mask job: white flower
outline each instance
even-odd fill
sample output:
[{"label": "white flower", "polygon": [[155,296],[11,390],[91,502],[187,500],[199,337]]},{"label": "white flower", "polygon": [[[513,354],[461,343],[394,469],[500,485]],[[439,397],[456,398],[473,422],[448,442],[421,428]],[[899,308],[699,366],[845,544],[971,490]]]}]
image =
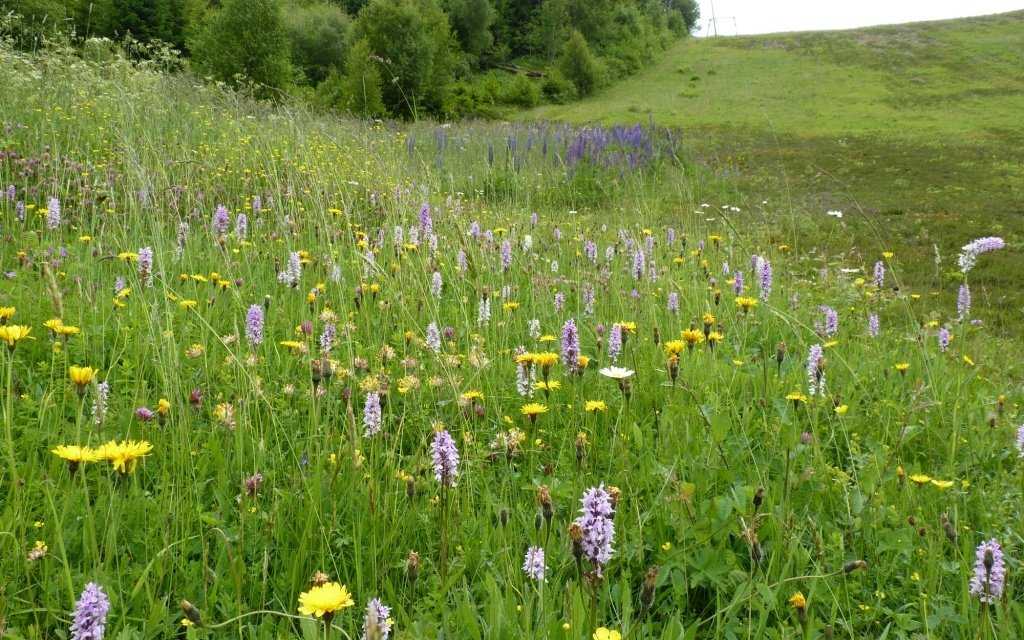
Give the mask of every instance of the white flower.
[{"label": "white flower", "polygon": [[599,370],[600,375],[619,380],[628,378],[634,374],[634,371],[625,368],[613,366],[614,367],[607,367]]},{"label": "white flower", "polygon": [[826,215],[838,218],[842,218],[843,216],[843,212],[838,210],[833,210],[826,212]]}]

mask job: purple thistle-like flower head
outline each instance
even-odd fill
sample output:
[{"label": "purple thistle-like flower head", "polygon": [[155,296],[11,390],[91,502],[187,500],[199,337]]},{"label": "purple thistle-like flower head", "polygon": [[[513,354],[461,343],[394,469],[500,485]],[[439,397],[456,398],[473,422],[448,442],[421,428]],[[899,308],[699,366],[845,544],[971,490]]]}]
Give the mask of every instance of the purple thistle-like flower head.
[{"label": "purple thistle-like flower head", "polygon": [[76,605],[76,609],[73,614],[73,623],[70,628],[71,634],[71,640],[102,640],[104,636],[107,615],[110,608],[109,598],[103,592],[101,587],[95,583],[89,582],[86,586],[79,600]]},{"label": "purple thistle-like flower head", "polygon": [[958,257],[958,264],[961,270],[965,274],[971,270],[976,262],[977,256],[983,253],[1000,249],[1005,246],[1005,242],[1002,238],[996,237],[983,237],[975,240],[962,247],[961,253]]},{"label": "purple thistle-like flower head", "polygon": [[[381,599],[375,598],[369,601],[367,607],[363,625],[362,640],[388,640],[392,628],[391,613],[391,607],[382,604]],[[375,629],[375,635],[372,634]]]},{"label": "purple thistle-like flower head", "polygon": [[455,483],[455,478],[458,474],[459,454],[452,438],[448,431],[440,430],[435,433],[432,443],[432,461],[436,480],[444,486],[453,487]]},{"label": "purple thistle-like flower head", "polygon": [[542,582],[545,580],[545,573],[547,568],[545,564],[545,554],[543,547],[532,546],[527,550],[524,561],[523,569],[529,578]]},{"label": "purple thistle-like flower head", "polygon": [[264,479],[262,474],[257,472],[245,479],[244,484],[246,495],[250,497],[254,497],[259,493],[261,485]]},{"label": "purple thistle-like flower head", "polygon": [[586,491],[581,501],[580,515],[575,522],[579,525],[583,532],[583,537],[581,542],[584,553],[598,572],[607,563],[612,553],[612,541],[614,534],[614,523],[612,519],[614,512],[611,497],[602,484]]},{"label": "purple thistle-like flower head", "polygon": [[569,375],[575,374],[579,366],[580,346],[577,328],[573,318],[569,318],[563,326],[561,340],[561,360],[565,365]]},{"label": "purple thistle-like flower head", "polygon": [[251,346],[256,346],[262,343],[263,339],[264,319],[264,311],[262,305],[254,304],[249,307],[246,316],[246,336]]},{"label": "purple thistle-like flower head", "polygon": [[380,433],[382,426],[382,417],[380,397],[377,392],[370,392],[367,395],[364,407],[363,419],[364,433],[364,437],[371,437]]},{"label": "purple thistle-like flower head", "polygon": [[996,538],[980,543],[976,551],[976,561],[974,567],[974,574],[970,582],[970,593],[984,603],[993,604],[999,600],[1002,596],[1005,584],[1006,571],[1004,555],[999,543]]},{"label": "purple thistle-like flower head", "polygon": [[152,420],[155,416],[153,411],[147,407],[138,407],[135,411],[135,415],[140,421],[144,422],[148,422]]},{"label": "purple thistle-like flower head", "polygon": [[220,203],[216,208],[212,218],[212,227],[216,235],[220,236],[226,234],[230,225],[230,218],[227,208]]}]

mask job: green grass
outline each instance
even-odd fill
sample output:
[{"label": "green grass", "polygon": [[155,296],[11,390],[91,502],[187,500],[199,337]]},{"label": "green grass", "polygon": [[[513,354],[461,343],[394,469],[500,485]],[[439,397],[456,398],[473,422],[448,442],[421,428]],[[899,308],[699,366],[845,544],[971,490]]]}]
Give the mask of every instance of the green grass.
[{"label": "green grass", "polygon": [[[934,244],[943,252],[952,252],[974,235],[1002,235],[1017,244],[1024,226],[1024,11],[986,17],[855,30],[686,40],[641,75],[609,88],[595,98],[571,105],[539,107],[531,116],[579,122],[634,122],[652,118],[660,124],[680,126],[695,158],[735,177],[736,197],[751,205],[766,200],[771,211],[793,211],[812,218],[832,209],[845,210],[856,246],[885,246],[908,257],[908,283],[941,291],[949,280],[934,277]],[[1016,319],[1024,305],[1024,291],[1015,275],[1024,265],[1020,252],[1014,252],[1009,267],[987,272],[1002,311],[990,319],[1000,330],[1020,335]],[[869,226],[855,211],[858,207],[872,221]]]},{"label": "green grass", "polygon": [[[613,161],[566,163],[568,143],[589,138],[575,127],[488,124],[398,126],[321,117],[292,104],[270,106],[115,57],[89,63],[66,51],[24,56],[0,45],[0,84],[7,90],[0,126],[0,186],[14,185],[14,199],[0,199],[0,306],[8,324],[31,327],[29,337],[0,350],[0,625],[11,640],[68,638],[74,604],[88,581],[99,583],[111,599],[107,639],[360,638],[364,606],[376,596],[392,607],[396,640],[591,640],[602,626],[633,640],[822,637],[974,640],[1017,637],[1023,628],[1024,467],[1017,442],[1024,396],[1016,341],[961,320],[950,297],[960,282],[934,276],[941,295],[905,281],[918,268],[912,255],[881,256],[896,238],[860,243],[831,217],[806,215],[785,191],[771,191],[768,206],[742,203],[730,165],[686,153],[658,131],[648,132],[656,156],[635,171]],[[613,551],[598,580],[590,560],[577,561],[569,532],[585,489],[616,486]],[[985,609],[969,591],[977,544],[995,538],[1005,549],[1009,576],[1002,599]],[[581,374],[560,362],[520,388],[516,351],[555,351],[571,318],[590,364]],[[50,451],[61,445],[101,446],[111,441],[146,440],[153,451],[119,471],[105,459],[72,467]],[[326,624],[297,611],[317,571],[349,587],[355,602]],[[976,317],[999,317],[992,274],[1014,263],[1013,247],[982,256],[970,276]],[[439,429],[450,431],[461,457],[455,487],[438,485],[430,445]],[[521,569],[528,546],[545,548],[548,580],[533,582]],[[382,434],[364,434],[364,409],[373,391],[382,395]],[[216,205],[248,218],[248,231],[214,229]],[[823,389],[811,390],[807,358],[815,344],[823,348]],[[773,288],[762,293],[751,260],[757,253],[773,266]],[[79,391],[69,378],[69,366],[95,367],[96,383]],[[759,303],[743,313],[732,285],[737,271]],[[253,306],[266,309],[261,341],[251,338],[245,320]],[[181,626],[183,598],[198,606],[203,628]],[[278,275],[293,255],[306,263],[293,287]],[[52,318],[79,329],[64,340],[45,327]],[[612,353],[615,324],[633,327],[619,353]],[[598,372],[614,363],[633,372],[624,383]],[[806,624],[788,602],[799,590],[808,603]],[[839,315],[836,335],[826,335],[824,304]],[[533,423],[521,410],[532,400],[548,408]],[[111,385],[105,411],[97,412],[99,380]],[[62,221],[50,228],[49,198],[61,203]],[[151,274],[136,262],[144,247],[154,252]],[[870,282],[877,261],[887,269],[884,287]],[[435,248],[419,211],[430,204]],[[432,347],[431,324],[452,330]],[[937,343],[943,326],[954,335],[948,351]],[[675,343],[685,329],[698,341],[691,348]],[[164,400],[163,419],[141,418]],[[957,247],[977,235],[962,228]],[[941,252],[948,270],[957,252]],[[873,314],[882,331],[868,335]]]}]

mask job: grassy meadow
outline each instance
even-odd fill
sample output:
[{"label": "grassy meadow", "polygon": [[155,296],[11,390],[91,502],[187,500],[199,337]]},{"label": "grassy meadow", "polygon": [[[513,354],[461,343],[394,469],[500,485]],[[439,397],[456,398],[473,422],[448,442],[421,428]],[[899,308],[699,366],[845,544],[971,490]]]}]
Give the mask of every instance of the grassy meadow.
[{"label": "grassy meadow", "polygon": [[[682,128],[684,141],[698,159],[733,178],[740,197],[752,207],[766,200],[768,211],[845,212],[850,246],[863,247],[898,238],[906,260],[906,276],[919,285],[936,287],[956,277],[948,263],[935,269],[935,247],[945,254],[960,247],[962,235],[1020,237],[1024,222],[1024,11],[993,16],[842,31],[692,39],[682,42],[643,73],[578,104],[537,108],[535,116],[577,122],[629,122],[645,118]],[[999,310],[991,319],[998,331],[1020,336],[1018,317],[1024,298],[1014,275],[1023,265],[1015,255],[1009,263],[988,269],[986,294]]]},{"label": "grassy meadow", "polygon": [[[974,269],[958,269],[960,247],[1000,229],[980,224],[948,226],[933,279],[924,280],[912,240],[886,228],[873,237],[779,189],[755,202],[728,157],[708,155],[682,130],[650,126],[596,128],[544,122],[395,125],[324,118],[293,105],[270,106],[97,49],[30,56],[0,46],[0,188],[0,384],[4,385],[0,488],[0,627],[10,639],[71,638],[105,616],[107,638],[635,639],[783,638],[1015,638],[1024,627],[1021,520],[1024,484],[1017,340],[1000,332],[1002,274],[1017,265],[1014,245],[977,253]],[[956,301],[963,285],[974,293],[970,309]],[[739,57],[725,40],[702,44]]]}]

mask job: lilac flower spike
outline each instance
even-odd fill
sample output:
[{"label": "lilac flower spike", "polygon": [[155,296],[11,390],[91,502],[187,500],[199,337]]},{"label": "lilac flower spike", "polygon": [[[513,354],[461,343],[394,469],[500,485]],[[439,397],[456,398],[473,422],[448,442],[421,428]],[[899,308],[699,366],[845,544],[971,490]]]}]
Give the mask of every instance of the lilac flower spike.
[{"label": "lilac flower spike", "polygon": [[50,230],[54,230],[58,228],[61,222],[61,206],[59,200],[55,197],[51,197],[48,202],[47,228]]},{"label": "lilac flower spike", "polygon": [[1017,436],[1017,441],[1016,445],[1021,458],[1024,458],[1024,424],[1018,428],[1016,436]]},{"label": "lilac flower spike", "polygon": [[1000,249],[1005,246],[1005,242],[1002,238],[996,237],[983,237],[975,240],[963,246],[960,254],[958,257],[958,264],[962,272],[966,274],[972,269],[979,254]]},{"label": "lilac flower spike", "polygon": [[455,487],[455,478],[458,474],[459,454],[452,438],[448,431],[440,430],[435,433],[431,447],[432,451],[432,462],[436,480],[444,486]]},{"label": "lilac flower spike", "polygon": [[614,512],[614,507],[610,496],[602,482],[601,486],[587,490],[582,499],[581,516],[575,521],[583,531],[583,537],[581,543],[585,555],[600,575],[600,570],[608,561],[612,553],[612,539],[614,535],[614,523],[612,519]]},{"label": "lilac flower spike", "polygon": [[[391,613],[391,607],[383,605],[379,598],[374,598],[369,601],[367,607],[364,622],[362,640],[388,640],[392,628]],[[374,629],[377,635],[371,635]]]},{"label": "lilac flower spike", "polygon": [[264,312],[262,306],[254,304],[249,307],[246,316],[246,336],[251,346],[256,346],[262,343],[263,339],[264,317]]},{"label": "lilac flower spike", "polygon": [[364,409],[363,421],[364,431],[364,437],[371,437],[380,433],[382,425],[382,417],[380,399],[379,393],[374,392],[367,393]]},{"label": "lilac flower spike", "polygon": [[976,561],[974,567],[974,575],[970,582],[970,593],[984,603],[993,604],[1001,598],[1005,584],[1006,570],[1003,552],[1000,545],[996,539],[991,539],[980,544],[976,551]]},{"label": "lilac flower spike", "polygon": [[544,549],[540,547],[532,546],[527,550],[524,561],[523,569],[527,576],[534,580],[541,582],[545,581],[545,574],[546,570]]},{"label": "lilac flower spike", "polygon": [[577,372],[579,365],[580,348],[578,332],[574,319],[570,318],[565,323],[563,327],[561,339],[561,359],[567,369],[568,374],[572,375]]},{"label": "lilac flower spike", "polygon": [[878,337],[880,329],[878,316],[875,314],[870,314],[868,321],[868,335],[871,337]]},{"label": "lilac flower spike", "polygon": [[223,205],[218,205],[212,218],[212,227],[216,235],[221,236],[227,233],[230,223],[230,218],[227,208]]},{"label": "lilac flower spike", "polygon": [[759,256],[758,265],[760,288],[760,296],[762,301],[767,301],[770,295],[773,283],[773,273],[771,265],[769,261]]},{"label": "lilac flower spike", "polygon": [[109,598],[103,592],[101,587],[95,583],[91,582],[86,585],[76,605],[76,609],[73,614],[74,621],[70,628],[71,634],[71,640],[102,640],[104,636],[107,615],[110,608]]},{"label": "lilac flower spike", "polygon": [[823,346],[816,344],[809,348],[807,364],[808,388],[809,395],[824,395],[824,386],[825,380],[823,367],[824,357]]}]

